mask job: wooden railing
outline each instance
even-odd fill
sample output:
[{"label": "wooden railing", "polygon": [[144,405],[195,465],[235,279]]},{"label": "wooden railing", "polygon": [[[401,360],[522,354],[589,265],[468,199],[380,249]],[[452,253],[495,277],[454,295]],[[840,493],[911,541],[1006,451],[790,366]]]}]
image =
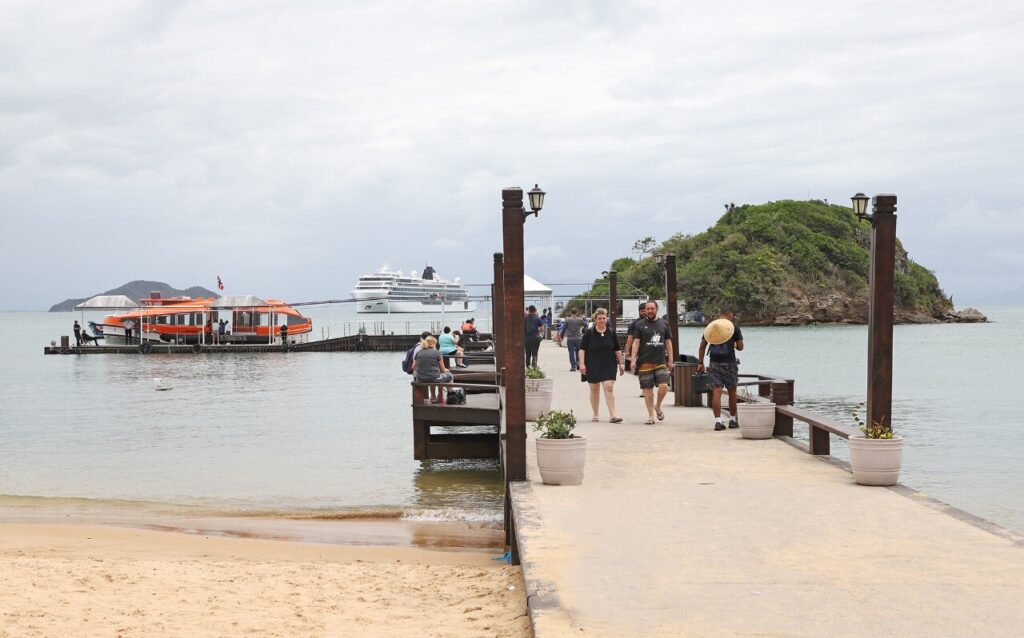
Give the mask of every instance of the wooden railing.
[{"label": "wooden railing", "polygon": [[[809,433],[807,446],[795,442],[798,446],[813,455],[830,455],[830,435],[835,435],[846,439],[861,434],[855,427],[840,423],[830,418],[794,406],[794,380],[765,375],[738,375],[742,379],[737,385],[741,387],[757,386],[758,390],[757,396],[749,399],[753,402],[773,402],[776,406],[776,418],[773,436],[793,438],[793,421],[799,421],[808,425]],[[712,394],[708,392],[708,405]],[[739,400],[746,400],[742,394]]]}]

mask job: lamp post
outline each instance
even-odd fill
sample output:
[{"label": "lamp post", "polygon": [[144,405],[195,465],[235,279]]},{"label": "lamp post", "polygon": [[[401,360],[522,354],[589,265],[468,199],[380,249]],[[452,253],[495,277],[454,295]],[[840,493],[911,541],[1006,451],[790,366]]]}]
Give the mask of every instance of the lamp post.
[{"label": "lamp post", "polygon": [[523,190],[517,187],[502,189],[502,216],[504,265],[502,274],[503,284],[504,382],[506,393],[505,411],[506,427],[506,457],[505,461],[506,487],[509,481],[526,481],[525,374],[524,330],[516,328],[523,326],[524,288],[524,224],[530,213],[538,217],[543,205],[545,193],[536,185],[529,193],[530,212],[523,209]]},{"label": "lamp post", "polygon": [[616,329],[618,296],[617,295],[617,273],[614,269],[609,271],[603,271],[602,274],[608,281],[609,289],[609,321],[614,332]]},{"label": "lamp post", "polygon": [[[493,254],[493,272],[492,297],[491,328],[493,344],[504,344],[503,309],[504,290],[503,273],[503,253],[498,252]],[[504,364],[504,347],[496,347],[495,352],[495,368],[496,378]]]},{"label": "lamp post", "polygon": [[657,252],[653,254],[657,263],[664,267],[663,280],[666,292],[666,301],[669,329],[675,352],[678,356],[680,348],[678,342],[678,310],[676,276],[676,256],[672,254],[665,254]]},{"label": "lamp post", "polygon": [[867,422],[869,426],[877,423],[891,428],[893,323],[894,315],[894,284],[896,233],[896,209],[897,197],[892,194],[876,194],[872,200],[872,214],[867,214],[868,197],[862,193],[858,193],[851,198],[855,215],[871,223],[871,251],[869,279],[868,354],[867,389]]}]

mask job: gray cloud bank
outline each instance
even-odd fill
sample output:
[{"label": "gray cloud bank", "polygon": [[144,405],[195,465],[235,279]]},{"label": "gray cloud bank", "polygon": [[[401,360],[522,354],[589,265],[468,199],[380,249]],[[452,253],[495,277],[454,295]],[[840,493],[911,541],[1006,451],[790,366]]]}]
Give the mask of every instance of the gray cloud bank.
[{"label": "gray cloud bank", "polygon": [[699,232],[715,222],[725,204],[814,197],[845,203],[854,191],[898,193],[900,236],[914,258],[933,269],[959,303],[1024,285],[1024,213],[1019,158],[1024,128],[1024,5],[1017,2],[662,3],[658,2],[222,2],[5,2],[0,29],[0,254],[2,309],[41,309],[56,301],[143,278],[212,288],[219,273],[231,291],[296,301],[345,296],[357,276],[386,262],[409,271],[431,262],[444,275],[489,282],[491,254],[499,249],[500,189],[538,183],[549,192],[546,209],[526,224],[527,270],[542,281],[589,281],[642,236]]}]

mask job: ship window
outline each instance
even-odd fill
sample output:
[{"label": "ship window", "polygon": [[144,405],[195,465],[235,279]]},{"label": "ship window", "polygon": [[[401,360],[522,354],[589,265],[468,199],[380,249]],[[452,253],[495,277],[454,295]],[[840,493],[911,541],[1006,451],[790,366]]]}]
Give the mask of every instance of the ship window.
[{"label": "ship window", "polygon": [[289,326],[306,323],[306,318],[301,316],[287,315],[287,323]]},{"label": "ship window", "polygon": [[176,321],[177,325],[186,325],[187,315],[185,314],[178,314],[176,317]]}]

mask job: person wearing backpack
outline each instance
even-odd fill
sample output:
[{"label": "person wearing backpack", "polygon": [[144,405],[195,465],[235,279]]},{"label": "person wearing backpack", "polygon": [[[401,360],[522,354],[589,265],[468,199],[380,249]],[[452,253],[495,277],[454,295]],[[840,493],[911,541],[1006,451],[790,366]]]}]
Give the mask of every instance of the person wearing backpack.
[{"label": "person wearing backpack", "polygon": [[704,372],[704,351],[708,352],[710,361],[707,369],[711,379],[712,391],[712,408],[715,419],[714,430],[719,431],[725,430],[721,415],[721,395],[723,387],[728,391],[730,416],[728,428],[738,428],[737,407],[738,362],[735,352],[744,348],[742,333],[739,327],[735,325],[733,312],[729,309],[723,309],[717,319],[708,324],[704,331],[699,347],[697,372]]}]

